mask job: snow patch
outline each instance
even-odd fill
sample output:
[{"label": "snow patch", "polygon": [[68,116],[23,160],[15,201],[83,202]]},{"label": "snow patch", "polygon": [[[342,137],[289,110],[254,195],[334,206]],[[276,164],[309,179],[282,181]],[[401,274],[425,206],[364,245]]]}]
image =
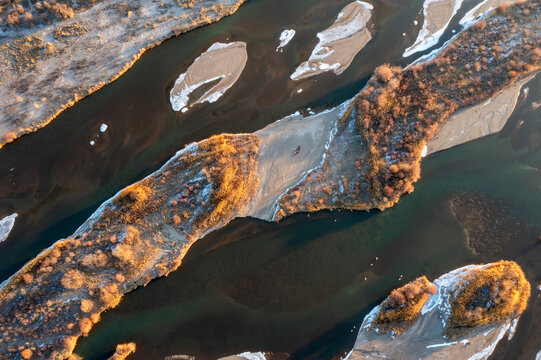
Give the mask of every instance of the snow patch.
[{"label": "snow patch", "polygon": [[292,40],[296,33],[297,32],[293,29],[287,29],[283,31],[282,32],[279,37],[280,43],[279,45],[276,49],[276,51],[283,51],[283,47],[284,47]]},{"label": "snow patch", "polygon": [[240,354],[239,354],[236,356],[249,360],[266,360],[265,356],[263,353],[259,352],[255,353],[245,352]]},{"label": "snow patch", "polygon": [[15,213],[1,219],[0,222],[0,243],[7,239],[15,223],[15,220],[18,215],[19,214]]},{"label": "snow patch", "polygon": [[425,145],[424,145],[421,153],[421,157],[423,158],[427,156],[428,151],[428,147]]}]

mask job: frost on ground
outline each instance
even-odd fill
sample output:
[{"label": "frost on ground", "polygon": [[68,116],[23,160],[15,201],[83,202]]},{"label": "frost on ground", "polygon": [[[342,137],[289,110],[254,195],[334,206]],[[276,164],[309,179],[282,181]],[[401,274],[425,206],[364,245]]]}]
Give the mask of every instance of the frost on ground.
[{"label": "frost on ground", "polygon": [[15,218],[16,220],[17,214],[15,213],[8,216],[7,216],[0,220],[0,243],[5,240],[6,240],[10,233],[15,223]]},{"label": "frost on ground", "polygon": [[300,64],[291,76],[291,80],[299,80],[320,74],[324,72],[331,71],[338,75],[347,69],[355,56],[372,38],[367,26],[372,14],[373,6],[367,2],[356,1],[347,5],[339,14],[334,24],[325,30],[317,34],[319,41],[313,50],[308,60]]},{"label": "frost on ground", "polygon": [[[181,74],[175,83],[170,93],[170,99],[173,110],[185,112],[192,106],[199,103],[207,102],[211,103],[216,101],[228,90],[232,87],[239,78],[246,64],[248,56],[246,49],[246,43],[242,42],[222,43],[216,42],[208,50],[198,57],[185,73]],[[204,91],[202,95],[193,100],[192,96],[193,92],[204,86],[210,86],[209,90]]]},{"label": "frost on ground", "polygon": [[447,28],[452,18],[462,5],[463,0],[425,0],[423,7],[424,21],[422,28],[420,31],[414,44],[405,50],[402,57],[407,57],[417,52],[425,50],[437,44],[440,38]]},{"label": "frost on ground", "polygon": [[297,32],[293,29],[286,29],[281,33],[279,38],[280,42],[280,43],[276,49],[276,51],[283,51],[283,48],[292,40],[296,33]]}]

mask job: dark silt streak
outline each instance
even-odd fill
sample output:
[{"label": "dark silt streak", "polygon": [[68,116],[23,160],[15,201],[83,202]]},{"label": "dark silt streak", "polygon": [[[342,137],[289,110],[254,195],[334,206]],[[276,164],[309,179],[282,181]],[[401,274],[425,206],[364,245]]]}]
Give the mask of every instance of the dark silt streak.
[{"label": "dark silt streak", "polygon": [[[124,187],[157,169],[185,144],[224,132],[253,132],[276,120],[303,108],[328,108],[355,95],[382,58],[372,55],[383,43],[395,41],[401,29],[386,30],[360,53],[350,68],[341,76],[327,74],[298,83],[288,79],[297,64],[307,56],[316,42],[315,34],[332,23],[340,10],[349,2],[342,0],[331,3],[313,0],[304,0],[293,3],[285,0],[251,0],[241,7],[235,15],[165,42],[147,53],[123,76],[65,111],[49,125],[6,146],[0,152],[0,217],[15,212],[20,215],[9,238],[0,245],[0,279],[6,279],[40,251],[57,240],[70,235],[104,201]],[[247,41],[249,60],[242,77],[218,102],[197,107],[186,114],[174,114],[169,103],[169,91],[176,79],[202,52],[215,41]],[[385,29],[384,25],[399,14],[401,7],[392,8],[382,3],[375,6],[378,15],[375,26]],[[297,35],[282,53],[275,52],[280,32],[287,28],[296,28]],[[399,49],[387,55],[388,61],[399,61]],[[98,130],[103,122],[109,126],[103,134]],[[296,94],[299,87],[305,90],[300,94]],[[407,28],[409,20],[402,25]]]}]

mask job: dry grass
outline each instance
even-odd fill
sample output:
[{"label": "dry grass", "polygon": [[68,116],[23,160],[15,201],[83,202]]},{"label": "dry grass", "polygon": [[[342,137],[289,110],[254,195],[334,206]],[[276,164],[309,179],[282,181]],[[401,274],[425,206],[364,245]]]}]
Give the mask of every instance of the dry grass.
[{"label": "dry grass", "polygon": [[136,351],[136,344],[132,342],[132,343],[119,344],[116,347],[115,353],[108,359],[111,360],[123,360]]},{"label": "dry grass", "polygon": [[466,327],[473,327],[516,317],[522,314],[527,306],[531,291],[530,285],[519,265],[511,261],[501,261],[489,265],[484,269],[474,269],[467,277],[461,290],[454,294],[450,300],[451,306],[451,316],[447,325],[447,332],[451,337],[458,329]]},{"label": "dry grass", "polygon": [[429,282],[425,276],[422,276],[400,288],[393,290],[390,295],[386,298],[380,306],[381,310],[372,325],[376,327],[381,331],[392,331],[399,333],[404,330],[411,321],[417,318],[420,313],[422,308],[430,296],[436,293],[437,289],[435,285]]},{"label": "dry grass", "polygon": [[[430,62],[401,69],[387,65],[379,66],[365,88],[355,100],[358,126],[367,145],[370,168],[368,176],[374,204],[381,209],[389,207],[398,201],[403,194],[411,192],[420,174],[420,154],[425,142],[434,136],[439,125],[458,109],[485,101],[504,88],[513,84],[522,77],[539,69],[541,64],[541,53],[537,54],[539,29],[534,20],[541,12],[541,4],[537,1],[530,1],[507,7],[504,16],[497,12],[464,32]],[[391,167],[399,167],[399,171],[391,171]]]}]

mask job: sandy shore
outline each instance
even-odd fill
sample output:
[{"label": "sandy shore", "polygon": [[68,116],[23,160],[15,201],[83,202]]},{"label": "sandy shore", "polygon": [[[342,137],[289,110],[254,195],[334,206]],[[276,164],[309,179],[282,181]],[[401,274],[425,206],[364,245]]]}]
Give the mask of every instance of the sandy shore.
[{"label": "sandy shore", "polygon": [[[417,65],[414,70],[381,66],[364,89],[351,103],[311,117],[289,116],[254,134],[222,134],[189,145],[172,157],[163,167],[139,182],[124,189],[105,203],[69,238],[56,242],[0,285],[0,326],[10,327],[10,338],[0,338],[0,357],[12,358],[20,356],[21,349],[33,351],[43,358],[64,359],[71,354],[79,337],[88,333],[104,311],[118,305],[123,295],[178,268],[190,246],[205,235],[225,226],[233,219],[249,215],[276,221],[292,213],[327,209],[382,210],[394,205],[406,193],[413,191],[413,183],[419,179],[421,148],[428,134],[460,107],[486,102],[492,94],[514,85],[517,78],[497,71],[507,66],[506,61],[516,61],[518,50],[536,67],[516,75],[525,77],[541,66],[541,58],[524,52],[522,48],[537,39],[539,29],[533,20],[541,13],[541,6],[533,4],[533,16],[525,16],[522,6],[510,9],[507,16],[494,16],[492,24],[483,30],[465,31],[455,39],[456,43],[445,55],[455,59],[439,66],[437,79],[445,78],[441,83],[433,79],[433,64]],[[478,48],[490,33],[508,27],[511,18],[519,25],[502,34],[515,52],[500,62],[490,62],[479,70],[478,76],[493,81],[473,98],[469,90],[476,78],[467,76],[460,79],[449,67],[466,75],[468,58],[459,57],[467,47]],[[437,97],[435,102],[445,104],[433,121],[422,125],[417,120],[433,114],[434,108],[426,106],[427,97],[414,98],[415,102],[403,102],[410,114],[388,126],[380,121],[381,112],[376,108],[383,104],[380,94],[387,94],[386,101],[405,98],[404,94],[419,95],[419,81],[423,81],[426,93]],[[453,102],[444,102],[452,91],[456,96]],[[399,115],[384,113],[386,119]]]},{"label": "sandy shore", "polygon": [[311,116],[305,117],[299,114],[295,114],[280,120],[255,133],[260,142],[260,147],[258,159],[258,172],[261,180],[259,190],[246,215],[270,221],[274,219],[276,200],[290,188],[301,181],[311,170],[321,165],[330,141],[339,119],[347,107],[347,103],[338,107]]},{"label": "sandy shore", "polygon": [[181,6],[173,0],[159,2],[148,0],[133,2],[121,2],[117,0],[103,0],[92,7],[74,13],[74,17],[29,29],[9,30],[3,34],[0,50],[0,110],[3,115],[0,120],[0,147],[24,134],[32,132],[44,126],[65,109],[118,77],[133,65],[146,50],[155,46],[170,37],[220,19],[235,12],[245,0],[194,1],[192,8]]},{"label": "sandy shore", "polygon": [[503,4],[511,4],[517,2],[517,0],[484,0],[476,6],[466,13],[466,15],[460,20],[460,24],[466,27],[473,23],[477,18],[499,6]]},{"label": "sandy shore", "polygon": [[447,28],[452,18],[462,5],[463,0],[426,0],[423,6],[424,21],[421,29],[414,44],[405,50],[402,56],[407,57],[417,52],[425,50],[437,44],[440,38]]},{"label": "sandy shore", "polygon": [[372,38],[370,32],[367,28],[367,24],[371,17],[373,8],[371,4],[359,1],[356,1],[347,5],[339,14],[335,23],[325,30],[317,34],[319,42],[313,50],[308,60],[299,65],[292,75],[290,76],[292,80],[299,80],[320,74],[324,72],[331,71],[338,75],[347,69],[356,55]]},{"label": "sandy shore", "polygon": [[500,131],[505,125],[507,121],[512,114],[515,107],[523,86],[536,75],[532,75],[522,80],[511,87],[506,89],[489,101],[459,111],[447,119],[439,128],[435,137],[427,142],[427,155],[439,151],[471,141]]},{"label": "sandy shore", "polygon": [[[245,42],[234,42],[232,43],[215,43],[209,49],[196,59],[186,72],[180,75],[170,93],[170,100],[174,110],[185,112],[190,107],[195,104],[206,102],[215,102],[230,88],[234,85],[242,73],[248,58]],[[190,95],[196,90],[205,85],[218,81],[215,84],[196,99],[190,99]]]},{"label": "sandy shore", "polygon": [[388,333],[381,333],[373,329],[372,325],[376,316],[380,311],[380,306],[375,307],[364,319],[353,349],[346,359],[353,360],[384,359],[421,359],[425,360],[448,359],[468,359],[485,360],[491,355],[499,341],[506,335],[511,339],[519,318],[512,318],[472,328],[464,328],[456,339],[450,340],[444,337],[445,324],[448,319],[451,306],[450,295],[456,293],[467,280],[473,269],[482,269],[489,265],[471,265],[453,271],[442,276],[433,282],[438,288],[437,293],[431,296],[423,307],[421,312],[412,325],[399,335]]}]

